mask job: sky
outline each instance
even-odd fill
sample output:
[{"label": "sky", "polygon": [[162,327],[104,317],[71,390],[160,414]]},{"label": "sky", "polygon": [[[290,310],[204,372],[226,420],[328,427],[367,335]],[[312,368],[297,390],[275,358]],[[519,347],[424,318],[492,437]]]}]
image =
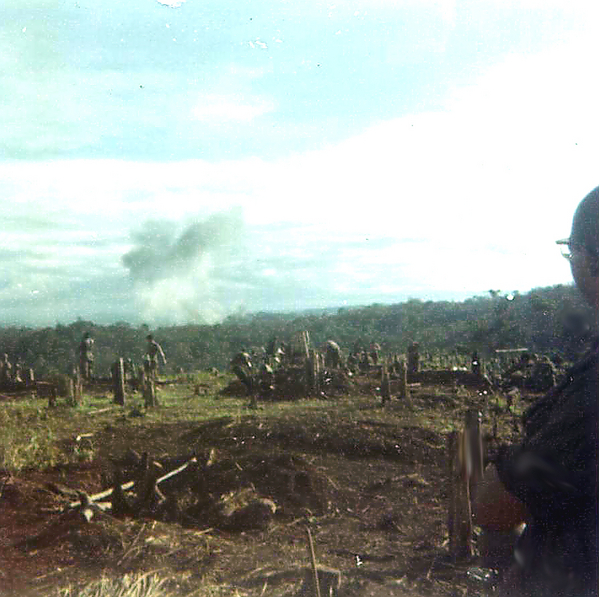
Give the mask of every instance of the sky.
[{"label": "sky", "polygon": [[596,26],[599,4],[593,1],[545,0],[364,0],[358,1],[283,0],[21,0],[0,5],[0,325],[47,326],[83,318],[104,324],[122,321],[158,325],[219,322],[229,314],[403,302],[408,299],[460,300],[498,288],[509,292],[571,282],[569,267],[553,241],[568,236],[572,215],[579,200],[598,184],[599,134]]}]

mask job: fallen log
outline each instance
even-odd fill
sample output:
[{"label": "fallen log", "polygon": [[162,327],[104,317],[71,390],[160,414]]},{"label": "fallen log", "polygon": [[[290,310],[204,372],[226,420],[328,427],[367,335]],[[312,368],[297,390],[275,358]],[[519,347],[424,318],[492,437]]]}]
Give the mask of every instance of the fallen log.
[{"label": "fallen log", "polygon": [[104,408],[96,410],[92,410],[87,413],[90,415],[94,415],[110,411],[114,409],[114,407],[112,406],[110,407]]},{"label": "fallen log", "polygon": [[[157,485],[171,478],[187,469],[190,466],[197,463],[197,458],[194,457],[181,466],[160,477],[156,481],[156,485]],[[114,488],[112,487],[101,492],[89,496],[90,502],[96,502],[112,495]],[[136,481],[129,481],[121,485],[121,490],[125,491],[130,489],[135,486]],[[72,508],[82,505],[80,501],[76,501],[69,504]]]}]

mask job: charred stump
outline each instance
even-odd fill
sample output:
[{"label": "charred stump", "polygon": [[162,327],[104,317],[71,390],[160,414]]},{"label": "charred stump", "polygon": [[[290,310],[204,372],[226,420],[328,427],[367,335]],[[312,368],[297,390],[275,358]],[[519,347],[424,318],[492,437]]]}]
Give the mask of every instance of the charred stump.
[{"label": "charred stump", "polygon": [[124,365],[123,358],[119,358],[112,366],[112,376],[114,399],[114,403],[123,406],[125,405],[125,384]]}]

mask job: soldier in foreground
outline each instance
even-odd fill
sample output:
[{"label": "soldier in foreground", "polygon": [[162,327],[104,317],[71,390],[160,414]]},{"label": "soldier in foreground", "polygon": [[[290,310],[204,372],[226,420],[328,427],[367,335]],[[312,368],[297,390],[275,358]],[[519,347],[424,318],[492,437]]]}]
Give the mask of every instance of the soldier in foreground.
[{"label": "soldier in foreground", "polygon": [[[497,532],[508,531],[525,521],[526,527],[515,548],[515,563],[505,575],[499,589],[499,596],[589,597],[598,595],[597,495],[599,402],[598,389],[599,380],[598,353],[599,343],[596,338],[587,355],[569,370],[564,381],[535,403],[523,416],[524,432],[520,444],[502,447],[477,487],[474,508],[476,523],[484,529]],[[574,280],[581,293],[594,310],[595,317],[599,317],[599,186],[579,204],[574,216],[570,238],[563,242],[569,249],[568,257]]]}]

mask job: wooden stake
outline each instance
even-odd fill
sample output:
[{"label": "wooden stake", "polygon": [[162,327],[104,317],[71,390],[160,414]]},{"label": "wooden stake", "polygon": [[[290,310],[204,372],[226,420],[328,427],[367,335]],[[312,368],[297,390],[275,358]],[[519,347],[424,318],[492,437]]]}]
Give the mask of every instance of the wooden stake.
[{"label": "wooden stake", "polygon": [[313,578],[315,593],[315,597],[321,597],[319,579],[317,566],[314,547],[311,532],[308,526],[306,526],[306,530],[308,541],[308,550],[313,574]]},{"label": "wooden stake", "polygon": [[456,431],[449,434],[447,440],[448,478],[449,488],[448,529],[450,552],[454,559],[467,558],[473,556],[472,533],[472,521],[468,479],[466,467],[466,458],[467,446],[465,433]]},{"label": "wooden stake", "polygon": [[153,376],[149,375],[144,375],[143,387],[143,391],[144,401],[146,408],[151,408],[157,406],[156,392],[155,383]]},{"label": "wooden stake", "polygon": [[467,447],[466,455],[467,457],[467,468],[469,483],[472,488],[482,478],[483,472],[483,452],[481,426],[481,422],[482,414],[476,409],[471,409],[467,411],[465,419],[465,428]]},{"label": "wooden stake", "polygon": [[400,399],[405,401],[409,405],[411,406],[410,393],[408,385],[407,374],[407,370],[405,362],[401,359],[398,366],[399,390],[398,394]]},{"label": "wooden stake", "polygon": [[119,358],[113,365],[113,383],[114,403],[124,407],[125,404],[125,395],[124,372],[124,367],[123,358]]},{"label": "wooden stake", "polygon": [[391,396],[390,381],[387,369],[387,365],[383,364],[381,374],[381,392],[382,404],[384,405],[390,400]]}]

